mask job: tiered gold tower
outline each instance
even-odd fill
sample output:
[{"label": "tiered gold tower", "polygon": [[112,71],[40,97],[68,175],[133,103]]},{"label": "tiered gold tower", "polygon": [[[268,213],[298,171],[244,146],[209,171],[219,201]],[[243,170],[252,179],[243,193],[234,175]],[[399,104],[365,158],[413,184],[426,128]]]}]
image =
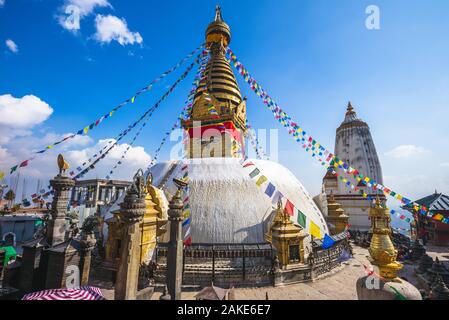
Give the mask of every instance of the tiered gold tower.
[{"label": "tiered gold tower", "polygon": [[183,126],[189,133],[190,145],[187,149],[190,158],[207,157],[240,157],[244,148],[243,133],[246,127],[246,101],[241,96],[240,90],[230,65],[225,56],[227,47],[231,40],[231,34],[229,26],[222,19],[220,8],[217,5],[215,18],[213,22],[208,25],[206,32],[206,46],[210,51],[210,59],[207,64],[203,77],[195,94],[191,116],[189,120],[183,121]]},{"label": "tiered gold tower", "polygon": [[369,216],[371,224],[372,237],[369,252],[372,259],[371,264],[378,266],[379,270],[380,276],[387,280],[393,280],[397,278],[397,271],[403,268],[402,264],[396,262],[397,255],[397,251],[394,246],[390,237],[391,231],[390,223],[391,219],[389,210],[381,205],[379,198],[377,198],[375,206],[370,209]]},{"label": "tiered gold tower", "polygon": [[344,210],[341,204],[336,202],[332,193],[328,199],[328,213],[327,220],[328,224],[333,225],[329,227],[331,235],[335,235],[343,232],[347,228],[349,216],[345,214]]},{"label": "tiered gold tower", "polygon": [[291,222],[290,217],[282,208],[282,202],[279,201],[274,220],[269,233],[266,237],[267,241],[271,242],[276,249],[279,261],[282,266],[286,266],[292,264],[304,263],[304,247],[303,240],[307,235],[301,227],[295,225]]}]

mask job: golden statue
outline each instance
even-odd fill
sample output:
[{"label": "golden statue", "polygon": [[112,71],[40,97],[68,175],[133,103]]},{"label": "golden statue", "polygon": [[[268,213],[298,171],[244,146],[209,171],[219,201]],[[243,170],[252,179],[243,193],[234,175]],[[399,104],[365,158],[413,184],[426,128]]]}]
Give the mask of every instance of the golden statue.
[{"label": "golden statue", "polygon": [[371,258],[371,263],[379,268],[380,276],[387,280],[392,280],[397,279],[397,271],[403,268],[402,264],[396,262],[397,252],[390,237],[391,231],[390,223],[391,219],[389,209],[383,206],[377,197],[375,206],[370,209],[369,215],[371,222],[372,237],[369,251]]},{"label": "golden statue", "polygon": [[64,174],[66,170],[68,170],[70,166],[69,165],[65,160],[62,154],[59,154],[57,158],[57,162],[59,169],[59,175],[60,175]]}]

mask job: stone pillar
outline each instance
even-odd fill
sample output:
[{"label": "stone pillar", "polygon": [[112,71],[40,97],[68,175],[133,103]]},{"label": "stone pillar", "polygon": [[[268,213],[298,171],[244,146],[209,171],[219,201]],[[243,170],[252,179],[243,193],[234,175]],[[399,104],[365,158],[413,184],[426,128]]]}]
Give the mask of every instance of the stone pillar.
[{"label": "stone pillar", "polygon": [[145,195],[143,179],[143,174],[140,169],[134,178],[133,185],[127,193],[121,206],[120,217],[124,224],[124,233],[121,244],[120,256],[115,287],[115,300],[135,300],[137,295],[139,271],[140,266],[141,234],[139,226],[144,216],[146,207],[145,202]]},{"label": "stone pillar", "polygon": [[51,214],[51,219],[48,223],[48,232],[47,236],[48,242],[50,246],[54,246],[61,243],[65,241],[66,227],[66,217],[69,198],[70,191],[76,183],[72,179],[66,176],[62,172],[49,182],[54,191],[54,194],[52,203]]},{"label": "stone pillar", "polygon": [[176,179],[173,180],[178,184],[178,190],[169,203],[168,218],[170,222],[170,238],[167,255],[167,275],[166,275],[168,290],[172,300],[180,300],[181,298],[182,275],[183,265],[183,250],[182,227],[182,219],[183,202],[181,198],[181,181]]},{"label": "stone pillar", "polygon": [[91,253],[95,246],[96,242],[95,238],[94,233],[88,233],[82,232],[79,242],[81,247],[81,255],[79,264],[80,272],[80,285],[83,286],[87,285],[89,280],[91,260]]}]

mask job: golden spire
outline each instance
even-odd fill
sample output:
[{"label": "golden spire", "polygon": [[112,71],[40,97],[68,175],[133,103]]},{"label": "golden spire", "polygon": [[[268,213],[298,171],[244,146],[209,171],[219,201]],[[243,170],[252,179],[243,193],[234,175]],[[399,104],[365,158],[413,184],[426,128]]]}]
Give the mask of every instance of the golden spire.
[{"label": "golden spire", "polygon": [[216,9],[215,18],[213,22],[210,23],[206,31],[206,42],[209,46],[213,43],[223,43],[224,47],[228,46],[231,40],[231,32],[230,28],[224,21],[221,14],[221,8],[217,4]]},{"label": "golden spire", "polygon": [[387,280],[392,280],[397,278],[397,271],[402,269],[402,265],[396,261],[397,252],[390,237],[391,233],[390,221],[391,221],[390,213],[388,208],[384,207],[379,198],[377,196],[375,206],[370,209],[369,215],[371,222],[371,227],[372,237],[369,251],[373,265],[378,265],[380,276]]},{"label": "golden spire", "polygon": [[[203,75],[203,79],[200,83],[194,97],[194,104],[192,112],[192,120],[198,120],[204,123],[209,122],[222,122],[232,120],[237,128],[244,130],[246,119],[246,104],[242,96],[233,71],[225,55],[227,47],[231,39],[231,30],[224,20],[221,14],[221,8],[217,6],[215,14],[215,20],[210,23],[206,31],[206,45],[210,52],[210,57]],[[207,110],[212,103],[219,116],[210,121],[209,111]],[[201,101],[206,97],[208,101]]]},{"label": "golden spire", "polygon": [[353,107],[352,106],[351,102],[349,101],[348,103],[346,115],[354,114],[355,112]]}]

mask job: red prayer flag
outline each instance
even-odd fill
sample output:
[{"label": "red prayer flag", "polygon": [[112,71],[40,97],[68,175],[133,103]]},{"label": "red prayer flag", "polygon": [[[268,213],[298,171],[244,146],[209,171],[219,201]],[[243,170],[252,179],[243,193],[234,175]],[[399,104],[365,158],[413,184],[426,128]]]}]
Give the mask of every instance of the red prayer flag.
[{"label": "red prayer flag", "polygon": [[28,165],[28,160],[26,160],[22,162],[19,167],[24,167]]},{"label": "red prayer flag", "polygon": [[246,163],[243,167],[246,168],[247,167],[255,165],[251,162]]},{"label": "red prayer flag", "polygon": [[295,215],[294,214],[294,206],[288,199],[285,206],[285,212],[289,214],[291,216]]}]

